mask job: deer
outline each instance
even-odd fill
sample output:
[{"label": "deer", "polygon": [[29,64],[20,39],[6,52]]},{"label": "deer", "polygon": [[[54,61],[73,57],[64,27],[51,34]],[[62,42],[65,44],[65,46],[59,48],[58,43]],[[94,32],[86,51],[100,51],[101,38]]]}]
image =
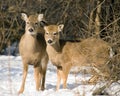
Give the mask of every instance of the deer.
[{"label": "deer", "polygon": [[48,61],[48,55],[46,51],[46,43],[44,37],[44,31],[43,27],[40,26],[40,22],[45,19],[44,18],[43,14],[39,14],[33,15],[28,16],[26,13],[21,13],[21,17],[25,22],[25,32],[21,38],[19,45],[19,51],[22,59],[23,65],[23,74],[22,83],[20,89],[18,93],[20,94],[24,92],[25,83],[29,65],[33,65],[34,69],[34,76],[35,80],[36,88],[37,91],[42,90],[46,89],[45,88],[44,85],[45,87],[45,80],[46,72]]},{"label": "deer", "polygon": [[113,54],[111,53],[113,52],[110,45],[106,42],[101,39],[99,39],[92,37],[85,39],[81,41],[73,42],[75,41],[66,40],[62,40],[60,39],[60,35],[63,30],[64,26],[64,24],[54,25],[50,24],[52,25],[44,25],[45,34],[45,38],[47,46],[46,50],[48,54],[49,59],[52,63],[52,64],[56,66],[57,70],[57,81],[56,90],[59,90],[60,84],[62,80],[63,89],[67,87],[67,81],[68,75],[72,66],[78,66],[82,68],[84,66],[93,67],[93,71],[94,69],[96,74],[95,75],[92,71],[93,76],[87,81],[90,83],[97,83],[95,82],[99,80],[97,79],[101,77],[109,78],[110,74],[110,70],[108,66],[107,67],[110,58],[111,58]]}]

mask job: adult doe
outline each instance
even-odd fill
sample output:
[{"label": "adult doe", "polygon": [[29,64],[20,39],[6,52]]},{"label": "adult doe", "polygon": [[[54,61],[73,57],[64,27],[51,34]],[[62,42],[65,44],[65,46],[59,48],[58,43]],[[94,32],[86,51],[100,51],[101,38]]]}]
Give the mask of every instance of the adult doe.
[{"label": "adult doe", "polygon": [[108,77],[109,77],[110,73],[110,71],[107,65],[108,62],[110,58],[112,50],[108,43],[100,39],[93,38],[89,38],[84,40],[80,42],[64,41],[60,40],[60,33],[63,29],[64,25],[63,24],[59,25],[50,25],[44,26],[45,32],[45,38],[47,45],[47,50],[46,48],[49,58],[53,64],[57,67],[57,84],[56,88],[58,91],[60,84],[62,78],[63,82],[63,88],[66,88],[66,84],[68,75],[70,70],[72,66],[80,66],[78,67],[87,66],[93,66],[93,68],[96,72],[98,74],[94,74],[92,78],[88,81],[90,82],[94,82],[97,78],[101,76]]},{"label": "adult doe", "polygon": [[44,20],[43,19],[43,14],[34,15],[30,15],[29,17],[24,13],[20,14],[22,15],[22,19],[26,22],[25,31],[25,32],[20,41],[19,46],[19,51],[22,58],[23,66],[23,75],[21,87],[19,91],[19,95],[21,93],[23,93],[25,85],[25,82],[28,71],[28,65],[30,64],[34,66],[34,76],[36,84],[36,90],[44,90],[45,78],[47,66],[48,60],[48,56],[46,50],[46,43],[44,37],[44,29],[40,27],[40,21]]}]

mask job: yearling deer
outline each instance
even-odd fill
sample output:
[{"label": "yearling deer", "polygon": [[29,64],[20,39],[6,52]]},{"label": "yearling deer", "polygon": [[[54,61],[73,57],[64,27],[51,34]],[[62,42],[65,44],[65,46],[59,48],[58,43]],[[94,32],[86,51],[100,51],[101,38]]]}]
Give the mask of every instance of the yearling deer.
[{"label": "yearling deer", "polygon": [[108,67],[107,68],[107,64],[109,60],[112,55],[111,54],[112,51],[111,48],[108,43],[100,39],[93,38],[89,38],[84,40],[80,42],[64,41],[60,40],[60,33],[63,29],[64,25],[60,24],[62,25],[50,25],[44,26],[45,34],[45,39],[47,44],[47,48],[46,49],[50,60],[57,68],[57,83],[56,90],[58,90],[60,85],[61,79],[63,80],[63,88],[66,88],[66,84],[68,75],[70,70],[72,66],[81,66],[79,67],[86,66],[93,66],[97,74],[94,74],[92,78],[88,81],[91,82],[97,82],[95,81],[99,76],[109,77],[110,73],[110,71]]},{"label": "yearling deer", "polygon": [[43,19],[43,14],[34,15],[30,15],[29,17],[24,13],[20,14],[22,15],[22,19],[26,22],[25,31],[25,32],[20,41],[19,48],[20,54],[22,58],[23,66],[23,77],[21,87],[19,91],[19,95],[21,93],[23,93],[25,85],[25,82],[28,71],[28,65],[30,64],[34,66],[34,76],[36,84],[36,88],[37,92],[39,90],[44,90],[45,78],[47,66],[48,60],[48,56],[46,50],[46,43],[44,37],[44,30],[41,26],[40,28],[40,23]]}]

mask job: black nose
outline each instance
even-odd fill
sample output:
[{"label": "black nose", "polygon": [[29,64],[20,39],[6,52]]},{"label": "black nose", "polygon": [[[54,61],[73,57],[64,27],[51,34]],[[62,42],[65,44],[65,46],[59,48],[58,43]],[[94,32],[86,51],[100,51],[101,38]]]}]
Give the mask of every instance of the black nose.
[{"label": "black nose", "polygon": [[30,27],[29,32],[33,32],[33,29],[31,28]]},{"label": "black nose", "polygon": [[48,40],[48,42],[50,45],[53,41],[52,40]]}]

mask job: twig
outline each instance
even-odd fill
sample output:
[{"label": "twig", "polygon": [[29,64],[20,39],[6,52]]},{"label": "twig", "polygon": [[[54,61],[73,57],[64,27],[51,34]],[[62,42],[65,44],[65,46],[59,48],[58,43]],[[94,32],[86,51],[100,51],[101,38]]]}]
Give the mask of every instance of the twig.
[{"label": "twig", "polygon": [[9,58],[8,63],[8,69],[9,67],[8,72],[9,84],[10,93],[12,96],[12,85],[11,81],[12,83],[11,79],[11,75],[10,68],[11,68],[10,61],[10,40],[8,44],[8,49],[9,53],[8,54]]},{"label": "twig", "polygon": [[119,20],[120,20],[120,17],[118,18],[109,24],[100,31],[100,33],[104,30],[111,25],[115,23]]}]

